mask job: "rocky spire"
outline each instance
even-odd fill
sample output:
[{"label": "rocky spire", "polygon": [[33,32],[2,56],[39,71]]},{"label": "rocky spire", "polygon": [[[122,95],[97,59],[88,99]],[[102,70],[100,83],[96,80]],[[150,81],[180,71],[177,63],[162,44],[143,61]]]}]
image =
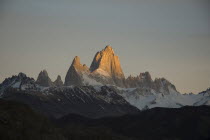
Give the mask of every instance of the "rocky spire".
[{"label": "rocky spire", "polygon": [[127,77],[129,78],[126,79],[126,87],[132,87],[130,88],[137,87],[139,86],[139,83],[140,77],[138,76],[135,77],[131,75]]},{"label": "rocky spire", "polygon": [[156,78],[154,81],[154,88],[157,92],[166,94],[170,94],[170,93],[172,90],[176,92],[177,92],[176,87],[167,80],[164,78]]},{"label": "rocky spire", "polygon": [[141,87],[153,88],[153,81],[149,72],[144,72],[146,73],[140,73],[139,78],[140,79],[140,83]]},{"label": "rocky spire", "polygon": [[83,66],[80,62],[80,57],[79,56],[75,56],[75,58],[74,58],[71,66],[72,66],[79,72],[85,71],[89,71],[89,68],[84,64]]},{"label": "rocky spire", "polygon": [[59,86],[57,87],[63,86],[63,82],[60,75],[58,75],[57,78],[53,83],[55,86]]},{"label": "rocky spire", "polygon": [[21,72],[17,75],[14,75],[11,77],[5,79],[0,85],[0,94],[5,91],[5,90],[9,88],[13,88],[21,90],[38,90],[37,86],[34,79],[26,76],[27,75]]},{"label": "rocky spire", "polygon": [[126,79],[127,88],[128,87],[133,87],[131,88],[136,87],[149,88],[153,88],[153,81],[149,72],[143,72],[145,73],[140,73],[139,76],[134,77],[130,76]]},{"label": "rocky spire", "polygon": [[77,56],[76,56],[73,61],[69,69],[65,78],[65,84],[66,86],[73,85],[83,85],[82,80],[82,75],[83,73],[87,73],[89,72],[89,68],[85,65],[82,65],[80,62],[80,58]]},{"label": "rocky spire", "polygon": [[143,80],[148,81],[152,81],[152,80],[151,76],[149,72],[144,72],[146,73],[140,73],[140,79]]},{"label": "rocky spire", "polygon": [[18,77],[22,79],[27,77],[26,74],[25,74],[21,72],[18,74]]},{"label": "rocky spire", "polygon": [[107,74],[113,79],[115,84],[119,86],[124,86],[124,81],[125,77],[121,67],[119,57],[115,55],[115,54],[111,46],[107,45],[102,51],[96,53],[96,54],[92,62],[90,69],[91,72],[98,71],[102,71],[104,72],[100,74],[107,73],[103,76],[107,76]]},{"label": "rocky spire", "polygon": [[48,87],[53,86],[53,83],[49,77],[47,72],[48,71],[44,70],[40,72],[37,79],[36,83],[41,86]]}]

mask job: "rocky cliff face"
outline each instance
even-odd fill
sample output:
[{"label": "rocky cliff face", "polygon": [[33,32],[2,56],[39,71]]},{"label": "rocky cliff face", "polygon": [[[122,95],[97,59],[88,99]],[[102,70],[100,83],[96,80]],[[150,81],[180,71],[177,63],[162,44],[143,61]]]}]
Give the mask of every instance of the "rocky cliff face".
[{"label": "rocky cliff face", "polygon": [[65,80],[65,86],[74,85],[80,86],[85,85],[103,85],[107,84],[116,85],[121,87],[125,87],[125,77],[121,67],[120,62],[118,56],[115,55],[113,50],[111,46],[106,46],[106,48],[99,52],[97,52],[95,56],[91,65],[90,69],[85,65],[80,64],[80,59],[77,55],[74,59],[67,73]]},{"label": "rocky cliff face", "polygon": [[115,55],[114,51],[111,46],[107,46],[101,51],[97,52],[95,56],[89,69],[86,65],[82,65],[80,62],[80,59],[77,55],[74,59],[67,73],[65,80],[65,84],[66,86],[75,85],[79,86],[90,85],[114,85],[119,87],[136,88],[140,88],[144,91],[151,91],[151,88],[152,89],[159,93],[160,92],[165,94],[169,94],[169,88],[173,89],[175,92],[176,90],[175,86],[170,83],[170,82],[163,78],[153,81],[149,72],[141,73],[136,77],[129,76],[126,80],[123,71],[121,67],[119,57]]},{"label": "rocky cliff face", "polygon": [[139,73],[141,74],[135,77],[131,76],[130,76],[126,79],[126,83],[127,87],[133,88],[137,87],[148,88],[152,88],[154,87],[153,83],[154,84],[150,74],[149,72],[144,72],[146,73]]},{"label": "rocky cliff face", "polygon": [[101,51],[96,53],[95,57],[94,58],[90,67],[90,71],[94,74],[97,75],[97,74],[104,77],[109,78],[112,80],[108,80],[110,85],[110,82],[118,86],[123,87],[125,86],[125,77],[121,67],[119,57],[115,55],[115,54],[111,46],[107,46]]},{"label": "rocky cliff face", "polygon": [[63,86],[63,82],[60,75],[59,74],[57,78],[53,83],[54,85],[58,87]]},{"label": "rocky cliff face", "polygon": [[1,85],[0,83],[0,95],[4,94],[5,90],[9,88],[15,88],[19,90],[38,90],[39,88],[34,79],[26,76],[24,73],[20,73],[17,75],[13,76],[9,78],[6,78],[2,83]]},{"label": "rocky cliff face", "polygon": [[144,91],[146,91],[150,90],[149,91],[153,90],[157,93],[162,93],[166,95],[167,94],[171,94],[169,93],[173,91],[172,90],[175,92],[177,92],[176,87],[167,80],[164,78],[157,78],[153,81],[149,72],[144,72],[146,73],[140,73],[140,75],[136,77],[129,76],[126,80],[126,83],[127,87],[132,88],[140,88],[143,92],[144,90],[142,89],[147,89]]},{"label": "rocky cliff face", "polygon": [[166,95],[167,94],[169,94],[174,91],[177,92],[176,87],[167,80],[164,78],[156,78],[154,81],[154,88],[158,93],[162,93]]},{"label": "rocky cliff face", "polygon": [[140,73],[140,77],[139,75],[140,79],[140,85],[142,85],[142,87],[152,88],[153,86],[153,81],[149,72],[144,72],[146,73]]},{"label": "rocky cliff face", "polygon": [[40,72],[37,79],[36,83],[41,86],[48,87],[53,86],[53,83],[49,77],[47,72],[48,71],[44,70]]},{"label": "rocky cliff face", "polygon": [[73,61],[69,69],[65,78],[65,84],[66,86],[75,85],[84,85],[83,82],[83,76],[81,75],[86,74],[90,73],[89,72],[89,68],[85,65],[82,65],[80,62],[80,58],[77,56],[76,56]]}]

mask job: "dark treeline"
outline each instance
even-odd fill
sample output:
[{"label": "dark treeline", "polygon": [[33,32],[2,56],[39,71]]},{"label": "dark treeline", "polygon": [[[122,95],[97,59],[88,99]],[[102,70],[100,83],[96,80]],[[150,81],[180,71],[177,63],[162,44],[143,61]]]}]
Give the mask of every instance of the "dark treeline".
[{"label": "dark treeline", "polygon": [[73,114],[68,115],[56,120],[54,119],[49,119],[39,113],[35,112],[30,108],[26,105],[16,102],[10,101],[0,100],[0,139],[3,140],[155,140],[184,140],[188,139],[195,140],[210,140],[210,107],[206,106],[194,107],[185,107],[177,109],[156,108],[140,112],[139,114],[133,115],[127,115],[119,117],[113,117],[97,119],[92,119]]}]

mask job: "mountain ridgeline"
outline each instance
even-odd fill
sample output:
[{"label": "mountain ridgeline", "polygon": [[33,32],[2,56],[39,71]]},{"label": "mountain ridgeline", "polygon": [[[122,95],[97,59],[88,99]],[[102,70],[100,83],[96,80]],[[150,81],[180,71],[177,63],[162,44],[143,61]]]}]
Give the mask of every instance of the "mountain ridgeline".
[{"label": "mountain ridgeline", "polygon": [[80,59],[77,55],[74,59],[69,69],[65,78],[65,84],[66,86],[75,85],[79,86],[92,85],[114,85],[123,88],[134,88],[139,87],[153,89],[160,92],[162,90],[169,92],[168,85],[176,91],[176,87],[167,80],[163,78],[159,79],[156,79],[153,81],[149,72],[142,73],[141,72],[139,76],[135,77],[130,76],[126,79],[122,70],[120,62],[119,57],[115,55],[114,51],[111,46],[107,46],[101,51],[97,52],[91,64],[90,68],[88,68],[84,63],[83,66],[80,62]]},{"label": "mountain ridgeline", "polygon": [[152,89],[157,92],[159,93],[163,92],[168,95],[170,91],[169,87],[170,88],[177,92],[177,91],[174,85],[164,78],[157,78],[153,81],[149,72],[141,73],[140,72],[139,76],[134,77],[130,75],[128,78],[125,78],[120,62],[119,57],[115,55],[114,51],[111,46],[107,46],[101,51],[97,52],[91,64],[90,68],[88,68],[86,64],[81,64],[79,55],[78,57],[77,55],[73,60],[71,65],[67,73],[65,78],[65,82],[62,81],[60,76],[59,75],[53,83],[48,74],[46,70],[41,71],[39,75],[38,76],[36,83],[39,85],[46,87],[61,86],[65,85],[66,86],[84,86],[93,85],[91,86],[100,85],[111,85],[123,88],[139,88],[151,90]]},{"label": "mountain ridgeline", "polygon": [[210,139],[210,106],[210,88],[198,94],[182,94],[177,91],[174,85],[164,78],[157,78],[153,80],[149,72],[141,73],[137,76],[128,76],[126,79],[121,66],[119,57],[115,55],[114,51],[111,46],[107,46],[101,51],[97,52],[90,66],[90,68],[80,62],[80,58],[76,56],[68,69],[64,83],[59,74],[56,80],[52,81],[45,69],[38,74],[37,80],[29,77],[23,73],[7,78],[0,84],[0,139],[17,140],[34,140],[38,139],[43,140],[130,140],[152,140],[154,139],[161,140],[165,139],[170,140],[186,140],[184,139],[205,140]]},{"label": "mountain ridgeline", "polygon": [[50,117],[59,118],[70,113],[92,118],[97,118],[111,116],[120,116],[126,114],[134,114],[140,112],[138,111],[157,107],[178,108],[185,106],[193,106],[210,105],[210,91],[207,90],[199,94],[180,94],[174,85],[164,78],[157,78],[153,80],[149,72],[141,73],[137,77],[131,76],[125,78],[120,62],[119,57],[115,55],[114,51],[111,46],[107,46],[101,51],[97,52],[89,68],[85,64],[81,64],[79,56],[77,56],[73,59],[72,63],[67,72],[64,83],[59,75],[53,83],[46,70],[41,71],[38,76],[37,81],[29,77],[22,73],[5,79],[1,85],[0,83],[0,98],[7,100],[13,100],[25,103],[35,110]]}]

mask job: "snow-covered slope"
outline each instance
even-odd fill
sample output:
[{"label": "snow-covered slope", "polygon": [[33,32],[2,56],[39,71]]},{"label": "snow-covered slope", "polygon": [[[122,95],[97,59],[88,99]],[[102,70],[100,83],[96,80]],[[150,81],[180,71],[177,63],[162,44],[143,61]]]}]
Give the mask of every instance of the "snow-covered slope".
[{"label": "snow-covered slope", "polygon": [[[34,109],[48,116],[57,118],[72,113],[82,115],[87,117],[96,118],[108,116],[118,116],[131,113],[137,113],[139,110],[135,107],[131,105],[121,96],[113,90],[107,86],[100,85],[94,86],[88,85],[90,86],[70,86],[46,87],[42,87],[36,84],[34,79],[27,77],[25,74],[21,73],[17,76],[14,76],[5,80],[0,87],[1,94],[0,98],[7,100],[13,100],[25,103],[32,107]],[[90,79],[85,79],[85,80],[90,82]],[[93,80],[92,83],[88,84],[93,84]]]},{"label": "snow-covered slope", "polygon": [[196,106],[205,105],[210,105],[210,88],[208,89],[207,90],[200,93],[196,95],[194,94],[188,94],[184,96],[190,96],[188,97],[192,99],[196,102],[192,105]]},{"label": "snow-covered slope", "polygon": [[6,78],[0,86],[0,95],[3,95],[6,89],[7,90],[9,88],[14,88],[20,90],[40,90],[41,88],[41,86],[37,85],[34,79],[32,78],[27,77],[24,73],[19,73],[18,75],[10,77],[11,78]]},{"label": "snow-covered slope", "polygon": [[[184,106],[191,106],[210,105],[210,89],[209,89],[198,94],[181,94],[176,90],[174,86],[167,81],[163,79],[158,79],[160,80],[156,80],[156,86],[154,83],[152,87],[148,86],[145,86],[133,88],[121,88],[116,86],[110,85],[105,86],[106,87],[109,88],[109,91],[117,94],[125,99],[129,104],[134,106],[141,110],[146,109],[157,107],[178,108]],[[25,74],[21,73],[17,76],[12,76],[11,78],[7,78],[0,86],[0,94],[3,98],[3,94],[7,92],[8,89],[15,89],[18,91],[24,91],[28,93],[38,92],[44,95],[48,95],[58,90],[65,92],[69,88],[75,87],[75,86],[49,87],[43,87],[37,84],[33,78],[28,78]],[[84,73],[81,76],[87,88],[81,89],[85,92],[91,92],[101,93],[101,87],[104,87],[102,83],[96,81]],[[77,101],[80,98],[75,91],[74,93],[76,97],[78,97]],[[106,96],[105,93],[103,99],[106,100]],[[77,87],[83,87],[82,85]]]},{"label": "snow-covered slope", "polygon": [[169,90],[168,94],[164,94],[164,92],[160,93],[154,90],[155,89],[137,88],[125,88],[113,87],[112,85],[112,89],[114,90],[120,95],[127,101],[132,105],[136,107],[141,110],[148,109],[156,107],[174,108],[178,108],[184,106],[195,106],[206,105],[210,105],[210,92],[208,91],[198,94],[181,94],[172,88],[169,88]]}]

